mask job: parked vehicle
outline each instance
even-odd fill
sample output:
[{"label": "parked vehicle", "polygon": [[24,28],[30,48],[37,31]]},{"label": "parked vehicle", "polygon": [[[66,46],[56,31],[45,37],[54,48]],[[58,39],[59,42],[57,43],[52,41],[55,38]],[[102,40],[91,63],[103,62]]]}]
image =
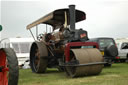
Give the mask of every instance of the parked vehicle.
[{"label": "parked vehicle", "polygon": [[0,47],[3,48],[13,48],[18,58],[18,65],[21,65],[19,66],[23,65],[26,60],[29,60],[29,56],[30,48],[31,45],[34,40],[33,38],[4,38],[6,39],[2,39],[1,42]]},{"label": "parked vehicle", "polygon": [[125,62],[128,58],[128,39],[117,39],[115,40],[117,45],[119,54],[118,55],[120,62]]},{"label": "parked vehicle", "polygon": [[100,37],[98,38],[93,38],[88,40],[89,42],[91,42],[89,41],[98,43],[99,47],[99,49],[101,52],[104,58],[104,61],[108,63],[105,64],[105,66],[111,66],[113,61],[117,56],[118,55],[118,51],[116,45],[116,44],[113,38],[105,37]]}]

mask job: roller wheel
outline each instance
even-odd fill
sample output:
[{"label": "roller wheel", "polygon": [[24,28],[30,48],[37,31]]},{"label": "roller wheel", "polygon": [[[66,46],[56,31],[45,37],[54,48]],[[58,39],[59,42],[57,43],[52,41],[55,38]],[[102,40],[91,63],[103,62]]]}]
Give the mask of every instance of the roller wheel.
[{"label": "roller wheel", "polygon": [[[97,64],[85,66],[79,66],[80,63],[81,64],[86,64],[99,62],[103,62],[103,58],[99,50],[97,49],[91,48],[93,49],[89,48],[91,49],[71,49],[70,54],[70,62],[72,62],[72,64],[79,65],[77,66],[66,66],[65,69],[68,76],[73,77],[83,76],[92,75],[97,75],[102,71],[103,65],[104,64],[99,64],[99,65]],[[77,61],[75,60],[79,61],[77,63],[73,61]]]},{"label": "roller wheel", "polygon": [[0,63],[1,61],[0,66],[2,65],[5,69],[3,69],[3,72],[0,72],[0,76],[3,76],[1,78],[3,78],[3,81],[5,82],[1,83],[1,79],[0,80],[0,85],[18,85],[18,81],[19,71],[17,58],[15,53],[13,49],[9,48],[3,48],[5,49],[0,49]]},{"label": "roller wheel", "polygon": [[34,42],[31,47],[30,54],[30,65],[33,72],[38,73],[44,73],[47,67],[48,61],[46,57],[48,56],[48,51],[46,45],[42,42]]}]

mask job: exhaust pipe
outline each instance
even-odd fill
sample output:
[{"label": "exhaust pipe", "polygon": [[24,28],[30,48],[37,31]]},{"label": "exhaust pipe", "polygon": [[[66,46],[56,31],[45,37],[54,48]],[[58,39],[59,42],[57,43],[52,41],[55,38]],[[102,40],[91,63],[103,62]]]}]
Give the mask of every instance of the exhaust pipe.
[{"label": "exhaust pipe", "polygon": [[69,10],[70,22],[70,30],[73,31],[75,30],[75,23],[76,19],[75,10],[75,5],[69,5]]}]

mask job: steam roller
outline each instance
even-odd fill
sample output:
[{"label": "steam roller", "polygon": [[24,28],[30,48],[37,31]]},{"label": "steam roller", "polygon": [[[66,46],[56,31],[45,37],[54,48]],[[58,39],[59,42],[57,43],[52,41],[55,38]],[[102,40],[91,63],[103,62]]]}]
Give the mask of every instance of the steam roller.
[{"label": "steam roller", "polygon": [[[99,74],[102,70],[104,64],[102,55],[98,49],[99,48],[98,43],[94,42],[88,42],[88,40],[89,40],[87,31],[83,30],[82,28],[78,29],[75,29],[75,23],[86,19],[86,14],[82,11],[75,9],[75,5],[70,5],[69,8],[61,9],[56,10],[41,18],[35,21],[28,25],[27,24],[27,28],[31,33],[32,35],[35,40],[32,44],[31,46],[30,55],[30,65],[33,72],[38,73],[45,73],[48,67],[49,68],[58,68],[59,71],[65,71],[69,77],[76,77],[90,75],[95,75]],[[34,37],[32,33],[31,28],[36,26],[36,33],[38,33],[38,25],[41,24],[46,24],[46,33],[37,35],[38,35],[37,38]],[[50,32],[47,32],[49,28]]]}]

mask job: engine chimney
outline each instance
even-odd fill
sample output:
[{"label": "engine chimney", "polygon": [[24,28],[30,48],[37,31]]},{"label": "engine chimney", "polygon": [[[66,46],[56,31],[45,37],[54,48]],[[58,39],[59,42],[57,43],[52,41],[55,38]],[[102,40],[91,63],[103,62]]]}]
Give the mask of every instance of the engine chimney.
[{"label": "engine chimney", "polygon": [[75,5],[69,5],[69,10],[70,22],[70,29],[71,31],[75,30],[75,23],[76,19],[75,10]]}]

